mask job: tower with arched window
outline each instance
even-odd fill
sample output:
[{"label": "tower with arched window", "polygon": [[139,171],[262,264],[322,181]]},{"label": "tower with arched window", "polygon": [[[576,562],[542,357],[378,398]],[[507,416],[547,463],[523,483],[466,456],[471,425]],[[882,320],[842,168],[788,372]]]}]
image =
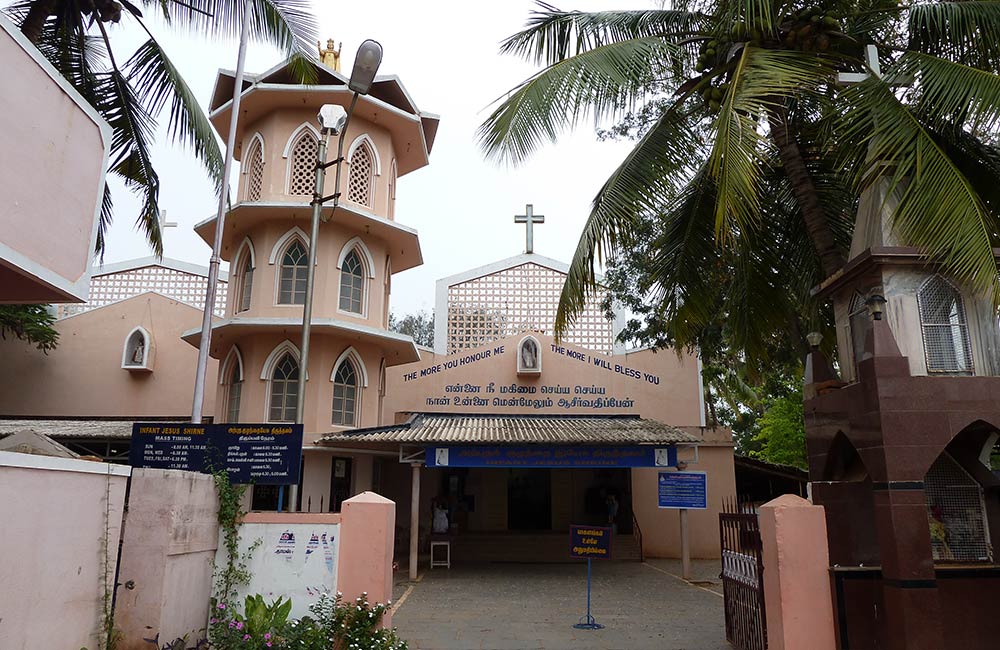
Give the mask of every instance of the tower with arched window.
[{"label": "tower with arched window", "polygon": [[[390,276],[423,262],[416,232],[396,223],[397,178],[427,165],[439,119],[418,110],[397,77],[378,78],[367,95],[359,99],[346,134],[340,205],[333,219],[321,225],[318,241],[311,243],[308,232],[320,137],[316,116],[321,104],[338,103],[348,108],[352,95],[343,74],[315,63],[318,85],[305,94],[286,62],[258,75],[248,75],[237,132],[236,157],[240,164],[238,199],[227,216],[221,257],[229,263],[233,286],[222,318],[214,324],[211,355],[220,360],[215,422],[295,422],[299,384],[302,317],[310,246],[317,250],[309,372],[306,378],[304,420],[306,448],[323,435],[351,428],[380,425],[381,381],[385,368],[420,359],[413,339],[387,331]],[[346,496],[372,488],[375,456],[356,456],[345,464],[328,454],[305,451],[300,508],[329,511]],[[212,123],[222,134],[228,129],[233,73],[220,71],[210,109]],[[274,490],[256,489],[253,508],[274,508]],[[196,225],[197,232],[209,243],[214,236],[215,219]],[[191,330],[184,338],[197,347],[200,334]],[[335,169],[327,171],[326,191],[332,191]],[[328,160],[338,149],[333,141]]]},{"label": "tower with arched window", "polygon": [[[831,564],[836,589],[841,589],[848,573],[862,567],[880,567],[865,595],[851,604],[856,612],[881,612],[869,620],[854,620],[870,638],[894,639],[890,647],[933,648],[949,646],[941,634],[949,626],[942,613],[954,602],[970,603],[961,613],[971,621],[993,616],[979,577],[986,576],[998,560],[993,540],[1000,539],[1000,457],[1000,330],[991,299],[952,278],[920,249],[910,245],[891,224],[891,211],[897,202],[892,178],[873,183],[862,195],[847,264],[816,289],[834,306],[838,363],[830,364],[818,343],[807,358],[804,411],[813,501],[825,507]],[[965,582],[950,581],[960,570]]]}]

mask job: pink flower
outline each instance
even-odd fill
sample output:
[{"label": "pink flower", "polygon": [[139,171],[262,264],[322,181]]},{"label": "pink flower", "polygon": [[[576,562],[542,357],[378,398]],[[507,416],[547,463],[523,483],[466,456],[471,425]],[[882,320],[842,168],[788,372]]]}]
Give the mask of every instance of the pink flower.
[{"label": "pink flower", "polygon": [[245,634],[243,638],[244,641],[246,641],[250,639],[252,637],[248,634]]},{"label": "pink flower", "polygon": [[236,626],[236,621],[234,620],[229,622],[229,628],[232,628]]},{"label": "pink flower", "polygon": [[236,623],[236,629],[241,630],[243,629],[243,622],[240,621]]},{"label": "pink flower", "polygon": [[217,623],[218,621],[218,619],[213,617],[213,618],[210,619],[210,623],[213,624]]},{"label": "pink flower", "polygon": [[271,647],[272,645],[273,644],[269,641],[267,641],[265,645],[268,647]]},{"label": "pink flower", "polygon": [[225,603],[219,603],[217,607],[221,610],[224,610],[226,607]]}]

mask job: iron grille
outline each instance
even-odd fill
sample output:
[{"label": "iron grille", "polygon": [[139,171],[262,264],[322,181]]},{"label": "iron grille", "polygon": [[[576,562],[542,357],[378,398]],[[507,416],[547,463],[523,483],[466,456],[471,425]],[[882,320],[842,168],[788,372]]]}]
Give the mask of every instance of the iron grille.
[{"label": "iron grille", "polygon": [[926,361],[928,372],[943,372],[970,373],[973,368],[973,363],[965,309],[961,295],[950,283],[941,276],[935,275],[928,279],[918,291],[918,302]]},{"label": "iron grille", "polygon": [[372,151],[367,143],[363,143],[356,150],[351,158],[347,199],[360,205],[371,207],[372,182],[374,165]]},{"label": "iron grille", "polygon": [[930,529],[934,561],[950,562],[991,561],[992,555],[986,521],[982,487],[946,452],[940,455],[925,476],[925,499]]},{"label": "iron grille", "polygon": [[263,178],[263,170],[264,166],[261,145],[259,140],[255,140],[247,158],[246,200],[249,201],[259,201],[261,197]]},{"label": "iron grille", "polygon": [[314,189],[316,164],[318,152],[318,142],[311,132],[304,132],[296,142],[292,152],[292,158],[289,182],[289,195],[311,196]]}]

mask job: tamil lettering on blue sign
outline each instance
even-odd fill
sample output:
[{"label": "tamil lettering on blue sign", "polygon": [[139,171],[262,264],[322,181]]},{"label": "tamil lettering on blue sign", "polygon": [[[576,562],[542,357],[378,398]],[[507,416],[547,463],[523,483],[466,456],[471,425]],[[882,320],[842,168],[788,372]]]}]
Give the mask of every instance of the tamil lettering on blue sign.
[{"label": "tamil lettering on blue sign", "polygon": [[299,481],[303,428],[302,424],[222,424],[206,425],[163,423],[134,423],[129,458],[130,466],[139,467],[206,472],[225,468],[232,483],[271,485],[295,484]]},{"label": "tamil lettering on blue sign", "polygon": [[570,525],[570,557],[578,559],[611,559],[612,527],[602,527],[575,525]]},{"label": "tamil lettering on blue sign", "polygon": [[695,509],[707,509],[707,476],[705,472],[659,472],[658,477],[658,508]]},{"label": "tamil lettering on blue sign", "polygon": [[677,452],[673,446],[647,446],[643,445],[621,446],[522,445],[495,446],[473,445],[469,446],[429,447],[425,450],[427,467],[502,467],[525,468],[614,468],[637,467],[670,467],[676,465]]}]

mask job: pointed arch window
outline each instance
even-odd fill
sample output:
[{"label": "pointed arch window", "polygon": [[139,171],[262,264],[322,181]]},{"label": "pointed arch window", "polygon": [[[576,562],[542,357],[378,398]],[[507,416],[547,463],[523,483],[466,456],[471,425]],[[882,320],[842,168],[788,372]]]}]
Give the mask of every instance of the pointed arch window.
[{"label": "pointed arch window", "polygon": [[366,140],[360,143],[351,156],[349,175],[347,199],[352,202],[372,208],[372,197],[374,184],[375,166],[375,156],[370,143]]},{"label": "pointed arch window", "polygon": [[234,302],[236,313],[249,310],[251,303],[251,297],[253,282],[254,269],[252,256],[248,250],[239,263],[235,279],[237,294]]},{"label": "pointed arch window", "polygon": [[357,370],[350,359],[343,359],[336,371],[334,377],[334,385],[332,419],[332,424],[344,426],[356,426],[356,419],[358,408],[358,391],[359,383]]},{"label": "pointed arch window", "polygon": [[304,304],[307,276],[307,266],[308,262],[306,250],[302,243],[298,239],[294,239],[287,247],[282,255],[279,274],[279,287],[278,304],[288,304],[295,305]]},{"label": "pointed arch window", "polygon": [[245,172],[245,191],[244,198],[248,201],[260,201],[262,192],[264,164],[263,159],[263,150],[261,137],[253,137],[249,151],[243,161]]},{"label": "pointed arch window", "polygon": [[238,423],[239,421],[243,376],[241,364],[234,360],[230,367],[227,379],[226,406],[226,422],[231,423]]},{"label": "pointed arch window", "polygon": [[289,171],[288,194],[299,196],[311,196],[314,189],[315,173],[318,151],[318,139],[310,129],[302,129],[301,133],[295,141],[291,148]]},{"label": "pointed arch window", "polygon": [[389,195],[388,216],[390,220],[394,220],[395,212],[396,188],[398,174],[396,160],[393,159],[390,166],[389,187]]},{"label": "pointed arch window", "polygon": [[872,327],[871,319],[863,296],[855,291],[849,306],[849,332],[852,346],[854,379],[858,378],[857,365],[864,355],[865,345],[867,334]]},{"label": "pointed arch window", "polygon": [[973,361],[964,303],[960,293],[953,285],[940,275],[936,275],[927,279],[917,292],[919,312],[926,363],[928,372],[972,373]]},{"label": "pointed arch window", "polygon": [[339,303],[340,310],[358,314],[362,314],[365,283],[365,269],[357,250],[351,250],[341,263],[341,273]]},{"label": "pointed arch window", "polygon": [[273,368],[270,379],[268,421],[273,422],[294,422],[296,417],[298,390],[299,368],[298,363],[291,353],[286,352]]}]

